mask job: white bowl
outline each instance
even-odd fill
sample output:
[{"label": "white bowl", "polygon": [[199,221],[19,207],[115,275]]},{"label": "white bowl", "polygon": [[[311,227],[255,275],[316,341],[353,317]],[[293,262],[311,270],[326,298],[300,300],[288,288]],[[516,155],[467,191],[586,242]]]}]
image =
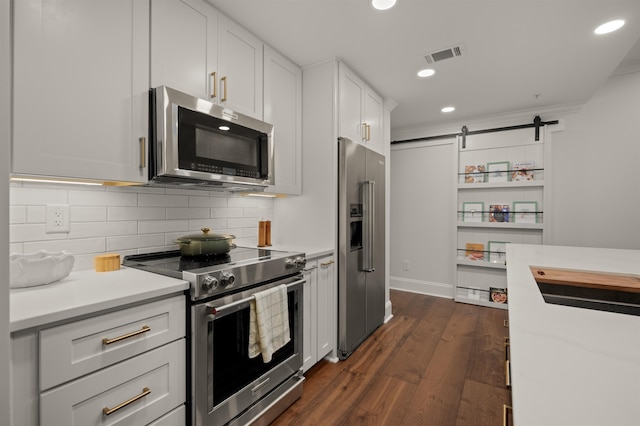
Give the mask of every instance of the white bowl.
[{"label": "white bowl", "polygon": [[28,287],[49,284],[60,280],[68,276],[73,267],[75,259],[70,253],[64,252],[48,252],[43,250],[36,253],[24,254],[12,254],[10,257],[10,288],[15,288]]}]

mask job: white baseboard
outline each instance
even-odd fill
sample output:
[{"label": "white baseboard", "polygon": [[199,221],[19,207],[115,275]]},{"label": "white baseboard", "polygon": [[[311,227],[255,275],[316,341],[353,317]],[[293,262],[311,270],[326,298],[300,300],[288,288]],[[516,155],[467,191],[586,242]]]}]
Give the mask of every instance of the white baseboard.
[{"label": "white baseboard", "polygon": [[405,291],[422,294],[452,299],[454,298],[454,289],[452,284],[448,284],[404,278],[394,277],[390,277],[390,289],[400,290]]},{"label": "white baseboard", "polygon": [[387,300],[386,304],[385,302],[385,314],[384,323],[386,323],[392,319],[393,318],[392,309],[392,304],[390,300]]}]

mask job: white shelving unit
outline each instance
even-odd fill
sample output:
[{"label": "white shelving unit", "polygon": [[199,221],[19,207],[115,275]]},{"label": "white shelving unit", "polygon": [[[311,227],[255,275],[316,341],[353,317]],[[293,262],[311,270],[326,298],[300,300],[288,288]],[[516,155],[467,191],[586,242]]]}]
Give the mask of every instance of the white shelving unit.
[{"label": "white shelving unit", "polygon": [[[454,244],[456,248],[453,260],[455,284],[454,297],[456,301],[503,309],[508,308],[508,303],[497,303],[491,300],[490,288],[507,289],[505,245],[509,243],[540,244],[544,242],[545,220],[544,216],[545,194],[545,165],[546,161],[544,131],[540,131],[540,139],[536,141],[533,127],[499,132],[467,135],[463,145],[462,137],[458,137],[455,153],[455,198],[456,202]],[[530,169],[531,180],[512,180],[513,165],[518,162],[534,162]],[[472,206],[475,220],[470,222],[468,215]],[[496,206],[507,206],[501,214],[497,214]],[[482,244],[475,247],[476,258],[468,244]],[[465,182],[469,176],[477,177],[473,183]],[[475,166],[476,170],[472,175],[466,166]],[[519,204],[520,210],[514,212],[514,202]],[[498,166],[494,163],[509,163]]]}]

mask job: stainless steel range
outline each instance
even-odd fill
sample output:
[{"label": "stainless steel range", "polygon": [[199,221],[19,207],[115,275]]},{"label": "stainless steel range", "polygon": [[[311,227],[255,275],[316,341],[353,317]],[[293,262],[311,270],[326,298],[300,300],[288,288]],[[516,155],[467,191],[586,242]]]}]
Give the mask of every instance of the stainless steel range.
[{"label": "stainless steel range", "polygon": [[[179,250],[128,256],[123,259],[123,265],[187,280],[191,283],[190,291],[189,346],[188,402],[189,424],[200,426],[236,424],[267,424],[302,395],[302,364],[303,279],[301,272],[307,262],[304,253],[278,251],[234,246],[227,255],[211,257],[181,257]],[[286,284],[290,340],[286,345],[276,351],[269,362],[263,362],[262,357],[250,358],[248,352],[249,340],[250,304],[257,292]]]}]

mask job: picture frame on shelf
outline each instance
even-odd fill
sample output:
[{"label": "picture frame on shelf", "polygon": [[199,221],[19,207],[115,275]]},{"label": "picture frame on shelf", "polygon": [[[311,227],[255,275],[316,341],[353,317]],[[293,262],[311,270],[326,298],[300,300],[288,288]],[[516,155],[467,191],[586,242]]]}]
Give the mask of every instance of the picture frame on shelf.
[{"label": "picture frame on shelf", "polygon": [[507,290],[506,288],[502,288],[490,287],[489,293],[490,291],[489,297],[490,301],[496,303],[503,304],[507,303],[508,299]]},{"label": "picture frame on shelf", "polygon": [[505,265],[506,263],[506,245],[510,242],[498,241],[488,241],[488,259],[489,263]]},{"label": "picture frame on shelf", "polygon": [[481,261],[485,260],[485,255],[484,244],[480,243],[465,243],[465,255],[466,259],[473,261]]},{"label": "picture frame on shelf", "polygon": [[490,183],[502,183],[510,181],[511,176],[510,171],[510,162],[507,161],[503,162],[493,162],[487,163],[486,171],[487,175],[486,181]]},{"label": "picture frame on shelf", "polygon": [[534,161],[518,161],[513,163],[511,174],[511,181],[527,181],[534,180],[535,176],[534,171],[535,165]]},{"label": "picture frame on shelf", "polygon": [[513,209],[512,213],[513,221],[517,223],[528,223],[533,224],[537,222],[538,205],[536,201],[513,201]]},{"label": "picture frame on shelf", "polygon": [[483,222],[484,204],[483,202],[463,202],[462,219],[463,222]]},{"label": "picture frame on shelf", "polygon": [[490,204],[489,213],[489,222],[498,223],[505,223],[510,222],[510,205],[506,203],[500,204]]},{"label": "picture frame on shelf", "polygon": [[484,164],[480,165],[466,165],[464,168],[464,183],[481,183],[485,182],[486,174],[486,168]]}]

